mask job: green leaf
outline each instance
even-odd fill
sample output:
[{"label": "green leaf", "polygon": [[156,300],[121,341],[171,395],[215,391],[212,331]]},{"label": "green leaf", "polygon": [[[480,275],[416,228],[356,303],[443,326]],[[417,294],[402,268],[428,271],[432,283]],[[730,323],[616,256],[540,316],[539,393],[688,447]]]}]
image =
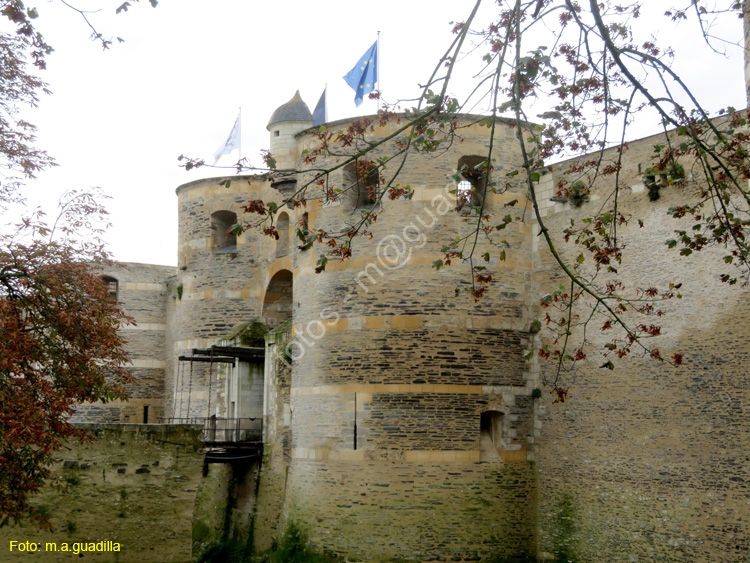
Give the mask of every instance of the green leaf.
[{"label": "green leaf", "polygon": [[540,173],[536,172],[534,172],[531,174],[531,178],[533,182],[538,182],[541,176]]},{"label": "green leaf", "polygon": [[677,243],[677,241],[673,239],[669,239],[671,240],[665,241],[669,249],[676,247]]},{"label": "green leaf", "polygon": [[582,264],[584,262],[585,258],[583,254],[581,252],[577,258],[577,262],[578,264]]},{"label": "green leaf", "polygon": [[317,263],[318,264],[315,270],[316,273],[320,273],[325,270],[326,265],[328,261],[328,258],[324,255],[320,255],[319,259]]},{"label": "green leaf", "polygon": [[615,366],[614,365],[612,361],[611,360],[601,365],[600,368],[606,368],[612,370],[613,370]]},{"label": "green leaf", "polygon": [[692,250],[688,248],[685,248],[680,251],[680,255],[686,256],[692,254]]},{"label": "green leaf", "polygon": [[524,357],[525,360],[530,361],[534,356],[534,350],[532,350],[528,352]]},{"label": "green leaf", "polygon": [[538,333],[541,329],[541,322],[538,320],[534,320],[531,324],[529,330],[529,332],[533,334]]},{"label": "green leaf", "polygon": [[483,259],[487,262],[489,262],[490,258],[489,252],[485,252],[482,256]]},{"label": "green leaf", "polygon": [[506,259],[506,254],[505,250],[502,250],[499,257],[501,261],[505,261]]},{"label": "green leaf", "polygon": [[440,259],[433,261],[432,266],[437,270],[439,270],[444,264],[442,260]]}]

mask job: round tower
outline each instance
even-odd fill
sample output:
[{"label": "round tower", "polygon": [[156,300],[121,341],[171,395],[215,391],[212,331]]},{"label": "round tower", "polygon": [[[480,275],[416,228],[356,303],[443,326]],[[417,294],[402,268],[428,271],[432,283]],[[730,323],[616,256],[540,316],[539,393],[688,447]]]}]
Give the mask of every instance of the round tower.
[{"label": "round tower", "polygon": [[[311,542],[324,551],[368,561],[395,560],[419,553],[422,560],[482,560],[492,557],[521,557],[534,552],[533,512],[536,479],[533,467],[533,390],[536,382],[523,356],[529,347],[527,287],[531,270],[531,232],[529,226],[515,222],[503,235],[513,249],[523,249],[502,263],[490,262],[497,281],[493,293],[477,303],[466,291],[456,299],[454,290],[466,286],[467,264],[436,269],[432,265],[445,245],[471,228],[456,211],[456,184],[448,178],[486,153],[487,129],[476,120],[462,129],[462,143],[430,155],[413,155],[402,167],[398,182],[415,190],[411,200],[383,200],[384,211],[370,229],[374,236],[354,239],[352,258],[344,262],[330,260],[325,273],[315,273],[316,258],[325,248],[295,249],[293,339],[287,353],[292,359],[291,419],[292,447],[284,514],[308,532]],[[359,182],[348,164],[332,174],[329,182],[341,194],[340,200],[324,205],[308,200],[306,223],[310,229],[338,233],[355,223],[368,206],[367,191],[349,189]],[[501,183],[522,160],[511,130],[499,126],[492,171]],[[481,193],[487,208],[501,210],[512,200],[524,200],[520,189],[515,193]],[[397,152],[397,138],[367,156],[372,162]],[[375,127],[372,141],[395,133],[396,124]],[[319,158],[316,169],[340,163],[333,157]],[[314,148],[314,140],[297,139],[301,150]],[[479,240],[477,258],[487,250]]]},{"label": "round tower", "polygon": [[275,258],[273,242],[255,230],[250,230],[238,236],[231,232],[232,226],[243,220],[241,206],[249,200],[267,198],[271,188],[265,176],[232,176],[228,188],[224,178],[210,178],[187,183],[177,188],[178,204],[178,273],[173,295],[174,319],[171,379],[167,381],[167,394],[172,417],[230,417],[231,413],[226,398],[226,367],[203,362],[190,362],[183,358],[194,356],[193,349],[205,350],[227,338],[234,328],[261,316],[262,295],[267,283],[264,274],[267,264]]}]

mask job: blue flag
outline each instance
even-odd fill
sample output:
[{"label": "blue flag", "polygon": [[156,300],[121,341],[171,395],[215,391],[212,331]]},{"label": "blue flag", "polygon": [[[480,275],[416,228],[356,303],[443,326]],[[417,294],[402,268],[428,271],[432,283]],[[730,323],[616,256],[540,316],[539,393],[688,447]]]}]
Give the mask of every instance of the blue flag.
[{"label": "blue flag", "polygon": [[355,102],[356,106],[361,105],[364,96],[368,94],[374,90],[377,79],[377,40],[366,53],[361,58],[351,71],[348,72],[343,78],[351,88],[355,90]]},{"label": "blue flag", "polygon": [[318,126],[327,122],[327,114],[326,93],[327,87],[322,94],[314,110],[313,115],[313,126]]}]

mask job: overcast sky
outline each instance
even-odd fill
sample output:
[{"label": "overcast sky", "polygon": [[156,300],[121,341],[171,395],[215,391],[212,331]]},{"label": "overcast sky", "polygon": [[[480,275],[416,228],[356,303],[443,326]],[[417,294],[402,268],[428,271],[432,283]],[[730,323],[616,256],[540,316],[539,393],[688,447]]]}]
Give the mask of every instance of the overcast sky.
[{"label": "overcast sky", "polygon": [[[366,100],[358,109],[353,103],[353,92],[342,79],[381,32],[381,89],[389,100],[414,96],[451,40],[450,22],[464,19],[474,0],[381,0],[371,3],[348,0],[278,0],[271,2],[248,0],[161,0],[155,10],[144,0],[116,18],[113,9],[124,0],[82,0],[74,4],[83,8],[102,8],[89,17],[103,35],[126,39],[105,52],[89,39],[90,33],[82,18],[55,0],[39,3],[39,27],[57,51],[50,56],[44,77],[54,93],[28,116],[38,127],[38,144],[56,158],[60,166],[44,173],[27,187],[31,205],[53,202],[67,189],[100,186],[113,198],[108,204],[114,225],[107,238],[117,260],[176,265],[177,240],[176,187],[199,178],[220,175],[218,170],[203,170],[187,173],[178,167],[177,156],[184,154],[208,159],[225,140],[242,106],[242,152],[253,164],[260,165],[259,150],[268,146],[266,124],[274,109],[291,98],[297,88],[312,111],[327,83],[329,121],[376,112],[376,103]],[[674,68],[682,70],[713,109],[726,105],[745,106],[742,51],[730,49],[728,58],[708,55],[686,25],[674,32],[662,28],[679,55]],[[237,152],[221,158],[219,164],[230,165],[237,160]],[[649,0],[662,11],[671,1]],[[741,38],[741,27],[737,21],[729,31]],[[457,89],[470,80],[468,74],[458,78]],[[489,11],[496,3],[487,1]]]}]

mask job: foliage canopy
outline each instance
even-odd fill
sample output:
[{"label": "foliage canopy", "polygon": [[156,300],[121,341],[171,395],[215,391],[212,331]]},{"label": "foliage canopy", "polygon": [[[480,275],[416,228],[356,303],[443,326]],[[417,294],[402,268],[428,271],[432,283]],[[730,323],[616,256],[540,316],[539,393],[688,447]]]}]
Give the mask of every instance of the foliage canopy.
[{"label": "foliage canopy", "polygon": [[[35,127],[22,118],[23,109],[37,105],[39,95],[49,93],[47,86],[35,73],[45,69],[45,58],[53,49],[33,26],[39,11],[25,6],[21,0],[0,0],[0,12],[4,17],[4,29],[0,34],[0,211],[5,215],[4,230],[0,237],[0,524],[26,518],[48,527],[48,513],[33,506],[30,497],[49,481],[58,487],[63,486],[50,467],[68,439],[86,440],[88,435],[68,422],[78,403],[126,399],[125,386],[130,380],[123,340],[118,331],[122,325],[132,322],[120,309],[97,272],[97,268],[112,263],[99,237],[108,225],[98,192],[69,192],[60,199],[59,214],[50,226],[41,210],[26,216],[14,225],[7,218],[12,206],[23,203],[23,183],[54,163],[51,157],[35,145]],[[94,39],[106,47],[110,44],[92,26]],[[29,60],[35,70],[28,69]]]}]

